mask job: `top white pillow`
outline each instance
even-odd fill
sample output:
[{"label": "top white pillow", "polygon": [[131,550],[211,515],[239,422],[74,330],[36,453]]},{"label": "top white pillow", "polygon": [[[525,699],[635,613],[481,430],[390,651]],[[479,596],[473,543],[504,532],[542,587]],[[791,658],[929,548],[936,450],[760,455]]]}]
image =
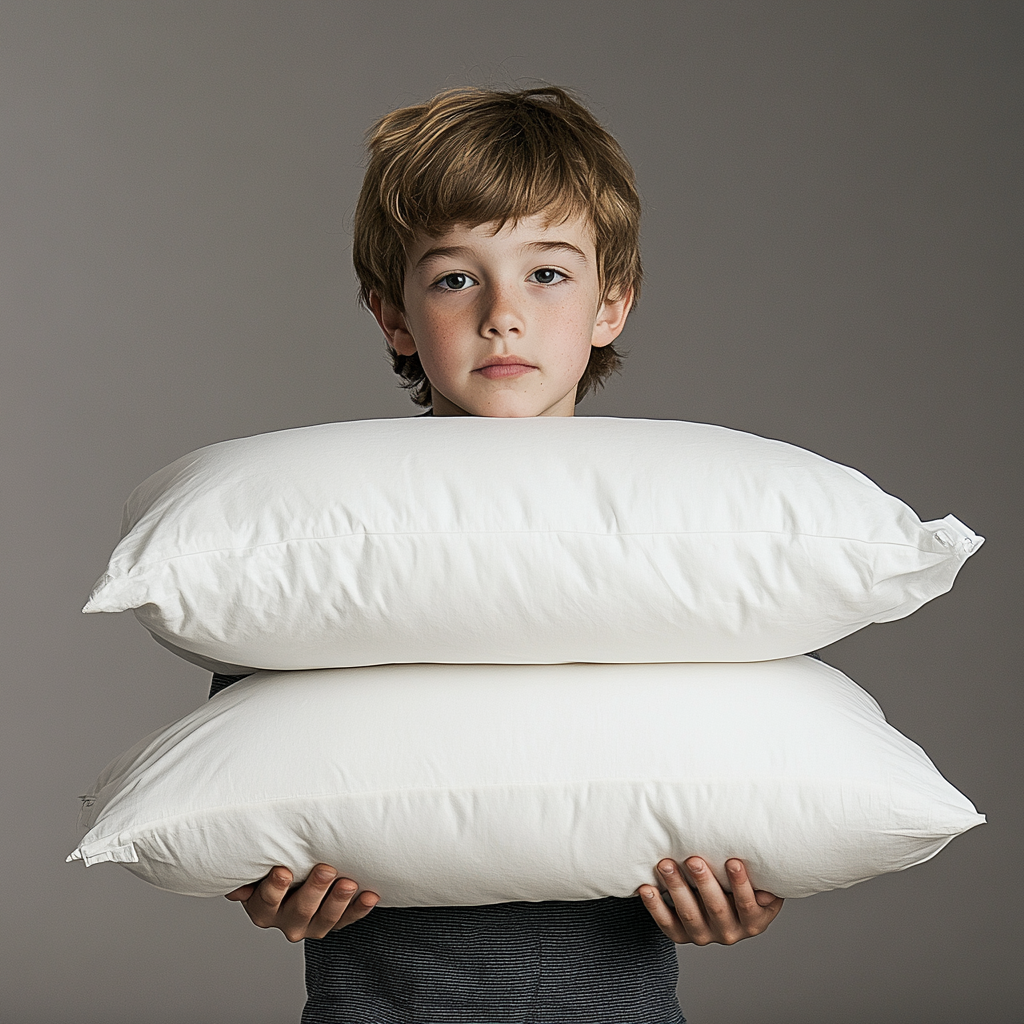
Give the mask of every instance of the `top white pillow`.
[{"label": "top white pillow", "polygon": [[307,427],[218,443],[181,458],[140,485],[126,503],[121,540],[84,610],[88,612],[133,610],[158,640],[208,668],[302,669],[410,662],[498,663],[748,661],[780,658],[816,649],[875,621],[897,620],[949,589],[961,565],[983,541],[953,517],[923,524],[910,508],[859,473],[795,446],[716,426],[684,422],[599,418],[492,419],[467,417],[355,421]]}]

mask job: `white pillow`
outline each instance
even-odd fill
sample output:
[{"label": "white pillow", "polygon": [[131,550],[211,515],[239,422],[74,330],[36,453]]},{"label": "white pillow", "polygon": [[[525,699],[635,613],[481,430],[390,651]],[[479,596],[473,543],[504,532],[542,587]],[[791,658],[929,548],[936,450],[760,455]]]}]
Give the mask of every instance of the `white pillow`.
[{"label": "white pillow", "polygon": [[982,540],[952,517],[923,525],[911,509],[857,472],[791,445],[715,426],[683,422],[600,418],[487,419],[466,417],[339,422],[224,442],[185,456],[135,489],[125,508],[123,538],[84,610],[88,612],[130,610],[164,644],[196,654],[206,667],[293,669],[409,662],[498,663],[741,661],[777,658],[812,651],[870,623],[901,618],[950,588],[957,571]]},{"label": "white pillow", "polygon": [[193,895],[221,895],[284,864],[300,879],[323,860],[380,895],[384,906],[485,904],[507,901],[625,896],[655,879],[654,866],[661,857],[704,856],[724,884],[724,860],[741,856],[755,885],[785,897],[804,896],[917,864],[933,856],[958,834],[984,821],[969,801],[941,777],[921,749],[888,725],[873,699],[838,671],[808,657],[762,663],[520,666],[412,665],[258,674],[223,691],[198,710],[142,741],[106,769],[86,802],[84,840],[69,858],[92,864],[113,859],[160,888]]}]

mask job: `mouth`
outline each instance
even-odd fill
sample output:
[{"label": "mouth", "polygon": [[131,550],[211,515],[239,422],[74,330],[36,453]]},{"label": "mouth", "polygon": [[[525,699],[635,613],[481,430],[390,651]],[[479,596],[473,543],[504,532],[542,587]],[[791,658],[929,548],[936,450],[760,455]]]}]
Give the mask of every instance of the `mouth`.
[{"label": "mouth", "polygon": [[473,371],[487,379],[506,379],[521,376],[538,369],[537,367],[524,361],[520,357],[512,356],[500,356],[490,359],[484,364]]}]

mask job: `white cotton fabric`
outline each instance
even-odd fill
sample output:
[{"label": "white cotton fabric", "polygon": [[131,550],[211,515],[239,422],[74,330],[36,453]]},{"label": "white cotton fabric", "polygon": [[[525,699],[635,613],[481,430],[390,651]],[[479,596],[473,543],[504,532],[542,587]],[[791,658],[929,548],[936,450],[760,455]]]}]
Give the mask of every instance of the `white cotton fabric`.
[{"label": "white cotton fabric", "polygon": [[853,470],[791,445],[717,426],[685,422],[600,418],[496,419],[465,417],[344,422],[294,429],[215,444],[176,461],[135,489],[126,506],[122,538],[84,611],[133,611],[159,641],[206,667],[292,669],[416,662],[501,663],[740,661],[780,658],[816,649],[873,622],[901,618],[950,588],[961,565],[983,540],[952,517],[923,524],[908,506]]},{"label": "white cotton fabric", "polygon": [[321,860],[380,895],[383,906],[470,905],[522,900],[575,900],[631,895],[642,883],[655,883],[654,865],[663,857],[703,856],[725,885],[724,860],[742,857],[756,886],[786,897],[805,896],[918,864],[939,852],[953,837],[986,820],[937,771],[922,749],[888,725],[873,698],[837,670],[808,657],[761,663],[519,666],[403,665],[255,675],[226,689],[193,713],[148,737],[108,766],[85,801],[85,838],[68,860],[116,861],[155,886],[190,895],[215,896],[262,877],[275,865],[285,865],[301,880]]}]

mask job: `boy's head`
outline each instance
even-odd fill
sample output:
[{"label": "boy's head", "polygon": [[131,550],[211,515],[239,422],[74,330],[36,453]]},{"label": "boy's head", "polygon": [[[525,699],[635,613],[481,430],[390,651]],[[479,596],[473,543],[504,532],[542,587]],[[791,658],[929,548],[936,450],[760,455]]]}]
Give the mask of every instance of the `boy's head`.
[{"label": "boy's head", "polygon": [[[395,368],[419,404],[434,406],[435,412],[469,412],[482,415],[562,414],[620,365],[613,344],[640,289],[639,202],[631,167],[616,142],[579,103],[561,89],[550,87],[512,92],[462,89],[442,93],[427,104],[395,110],[374,126],[369,139],[370,159],[355,217],[354,259],[364,303],[374,312],[387,337]],[[573,375],[569,392],[557,395]]]}]

